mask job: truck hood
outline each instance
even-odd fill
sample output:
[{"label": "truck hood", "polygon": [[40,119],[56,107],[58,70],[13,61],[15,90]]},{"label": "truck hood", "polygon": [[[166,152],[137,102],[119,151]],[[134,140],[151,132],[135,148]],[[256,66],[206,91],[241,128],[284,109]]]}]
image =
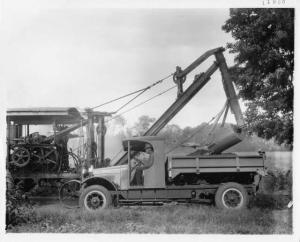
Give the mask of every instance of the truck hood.
[{"label": "truck hood", "polygon": [[[102,168],[97,168],[92,171],[94,172],[92,172],[95,177],[101,177],[113,183],[118,186],[122,185],[121,184],[121,174],[127,174],[129,174],[125,171],[128,170],[128,165],[121,165],[119,166],[114,166]],[[127,177],[129,175],[125,176]],[[125,183],[127,183],[126,180]]]},{"label": "truck hood", "polygon": [[95,168],[93,171],[93,175],[97,176],[101,176],[101,177],[105,176],[109,176],[116,175],[120,174],[120,171],[123,166],[124,168],[124,165],[119,165],[121,166],[114,166],[102,168]]}]

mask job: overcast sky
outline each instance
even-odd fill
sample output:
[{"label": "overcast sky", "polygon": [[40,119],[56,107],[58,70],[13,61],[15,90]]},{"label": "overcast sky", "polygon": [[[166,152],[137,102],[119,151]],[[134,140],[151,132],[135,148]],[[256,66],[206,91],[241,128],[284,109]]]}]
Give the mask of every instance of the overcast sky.
[{"label": "overcast sky", "polygon": [[[0,65],[2,77],[6,84],[6,107],[40,107],[55,106],[59,107],[72,106],[82,108],[95,106],[111,99],[144,87],[175,71],[177,65],[184,68],[207,50],[221,46],[232,40],[231,36],[222,31],[221,27],[229,16],[229,9],[131,9],[71,8],[64,4],[43,4],[39,5],[37,1],[33,8],[21,4],[17,7],[7,6],[2,27],[2,56]],[[195,126],[210,119],[223,107],[225,100],[225,95],[222,87],[220,74],[218,70],[207,85],[171,122],[182,126]],[[124,115],[129,125],[137,121],[138,117],[145,114],[157,118],[161,115],[176,98],[176,89]],[[138,98],[134,104],[125,108],[124,110],[174,85],[170,78],[161,85],[157,86]],[[193,79],[195,74],[205,71],[215,59],[211,58],[204,65],[191,74],[185,84],[186,88]],[[98,111],[115,111],[126,100],[98,109]],[[229,65],[233,64],[233,57],[225,53]]]}]

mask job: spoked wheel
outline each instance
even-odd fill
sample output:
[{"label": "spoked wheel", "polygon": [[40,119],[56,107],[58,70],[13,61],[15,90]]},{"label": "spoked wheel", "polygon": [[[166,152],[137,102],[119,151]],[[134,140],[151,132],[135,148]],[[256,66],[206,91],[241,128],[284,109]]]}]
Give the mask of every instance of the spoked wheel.
[{"label": "spoked wheel", "polygon": [[79,203],[81,207],[89,211],[100,211],[108,207],[111,203],[111,196],[108,190],[102,186],[98,185],[92,185],[83,190],[83,191],[80,197]]},{"label": "spoked wheel", "polygon": [[237,183],[229,182],[231,183],[226,183],[220,186],[217,191],[215,197],[215,202],[217,207],[223,209],[241,209],[246,207],[248,203],[248,195],[244,187],[241,185]]},{"label": "spoked wheel", "polygon": [[26,148],[22,147],[17,147],[13,152],[11,156],[11,164],[12,164],[18,167],[25,167],[30,161],[30,153]]},{"label": "spoked wheel", "polygon": [[222,203],[228,208],[237,208],[242,205],[244,199],[242,193],[238,190],[234,188],[228,188],[222,195]]},{"label": "spoked wheel", "polygon": [[80,194],[81,182],[77,180],[70,180],[62,185],[59,190],[59,197],[61,204],[65,207],[70,208],[74,208],[79,207],[79,198]]},{"label": "spoked wheel", "polygon": [[54,172],[58,170],[59,168],[59,164],[60,164],[57,151],[54,148],[50,147],[37,147],[32,150],[33,163],[33,169],[34,171],[47,169],[47,171]]}]

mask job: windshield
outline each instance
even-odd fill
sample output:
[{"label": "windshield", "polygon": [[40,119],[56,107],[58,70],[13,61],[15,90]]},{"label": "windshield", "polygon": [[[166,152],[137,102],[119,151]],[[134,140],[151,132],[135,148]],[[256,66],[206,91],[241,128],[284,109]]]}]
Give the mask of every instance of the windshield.
[{"label": "windshield", "polygon": [[[130,157],[131,157],[135,154],[141,153],[142,152],[146,152],[145,148],[147,145],[152,147],[153,150],[153,148],[151,144],[147,142],[138,140],[129,140],[131,141],[125,140],[127,141],[123,141],[123,150],[120,151],[113,160],[112,165],[112,166],[116,166],[120,164],[128,164],[128,143],[131,153]],[[123,162],[120,162],[121,161]]]}]

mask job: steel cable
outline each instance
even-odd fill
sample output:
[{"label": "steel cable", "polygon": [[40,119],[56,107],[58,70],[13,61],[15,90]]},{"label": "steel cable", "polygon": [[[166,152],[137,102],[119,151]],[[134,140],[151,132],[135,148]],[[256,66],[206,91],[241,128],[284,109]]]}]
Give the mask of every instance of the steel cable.
[{"label": "steel cable", "polygon": [[212,119],[207,123],[203,126],[201,126],[197,129],[185,139],[182,141],[177,145],[173,147],[165,153],[167,154],[174,150],[180,146],[191,138],[196,134],[201,131],[205,128],[210,125],[210,124],[215,118],[216,117],[212,117]]},{"label": "steel cable", "polygon": [[129,109],[128,109],[125,111],[115,116],[110,119],[105,121],[106,123],[112,121],[112,120],[117,118],[126,113],[144,104],[159,96],[164,94],[169,91],[175,88],[176,87],[178,86],[174,86],[170,88],[169,88],[162,92],[138,104]]},{"label": "steel cable", "polygon": [[[146,87],[133,92],[127,94],[117,98],[111,100],[96,106],[95,106],[90,109],[95,109],[100,107],[111,103],[119,100],[129,96],[137,93],[142,92],[142,93],[156,85],[163,82],[165,80],[171,77],[175,73],[172,73],[167,76],[161,79]],[[138,94],[136,97],[129,101],[130,102],[134,100],[135,98],[139,96]],[[124,105],[120,108],[119,109],[123,108]],[[125,104],[126,105],[129,103]]]},{"label": "steel cable", "polygon": [[[215,130],[216,126],[216,124],[220,118],[226,108],[228,104],[228,100],[226,100],[224,107],[213,117],[203,126],[201,126],[195,131],[185,139],[182,141],[177,145],[173,147],[169,150],[168,149],[167,154],[174,150],[180,146],[191,138],[196,134],[201,131],[205,128],[209,126],[212,121],[215,120],[215,122],[213,126],[208,135],[208,140],[211,135],[211,133]],[[204,145],[205,144],[201,144],[200,146]],[[208,143],[210,142],[205,142]]]},{"label": "steel cable", "polygon": [[144,90],[136,95],[136,96],[131,99],[126,103],[116,110],[114,113],[118,113],[119,111],[130,103],[145,92],[146,91],[149,89],[146,89]]}]

